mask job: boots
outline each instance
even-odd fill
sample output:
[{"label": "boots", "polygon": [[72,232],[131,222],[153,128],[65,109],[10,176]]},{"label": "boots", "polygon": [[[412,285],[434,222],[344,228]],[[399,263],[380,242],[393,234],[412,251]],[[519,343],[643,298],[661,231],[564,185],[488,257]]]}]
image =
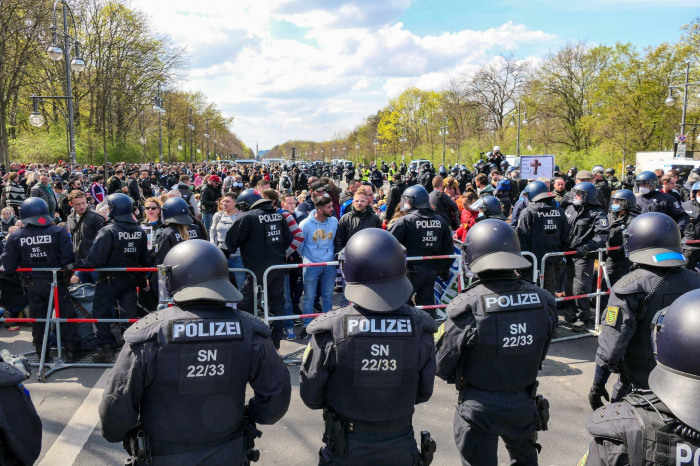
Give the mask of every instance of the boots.
[{"label": "boots", "polygon": [[75,343],[71,342],[66,342],[64,348],[66,363],[75,363],[78,358],[78,352]]},{"label": "boots", "polygon": [[108,363],[112,362],[113,357],[112,346],[109,342],[101,345],[101,351],[93,355],[93,362],[99,362]]}]

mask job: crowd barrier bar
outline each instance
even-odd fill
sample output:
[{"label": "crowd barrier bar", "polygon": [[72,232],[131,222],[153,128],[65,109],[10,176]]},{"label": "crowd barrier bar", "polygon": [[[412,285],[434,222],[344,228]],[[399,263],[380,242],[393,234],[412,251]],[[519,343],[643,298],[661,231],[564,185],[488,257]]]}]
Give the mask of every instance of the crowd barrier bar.
[{"label": "crowd barrier bar", "polygon": [[[44,335],[39,363],[29,363],[33,367],[38,367],[38,380],[44,382],[53,372],[71,367],[82,368],[82,367],[103,368],[113,367],[113,363],[63,363],[62,358],[62,350],[60,324],[65,323],[136,323],[139,319],[125,319],[61,318],[60,313],[58,295],[58,273],[62,268],[18,268],[15,272],[52,272],[52,280],[46,318],[0,318],[0,322],[35,323],[43,322],[47,324],[44,331]],[[130,267],[128,268],[78,268],[71,270],[75,272],[79,271],[86,272],[155,272],[159,269],[152,267]],[[47,362],[49,351],[49,338],[50,328],[52,323],[56,324],[57,355],[52,362]],[[257,289],[257,280],[255,275],[250,269],[242,268],[230,268],[228,272],[243,272],[252,275],[253,289]],[[257,294],[255,292],[253,304],[257,316]],[[34,354],[34,351],[23,354],[28,355]],[[46,372],[46,367],[50,368]]]},{"label": "crowd barrier bar", "polygon": [[[527,251],[522,251],[521,254],[523,256],[531,257],[533,266],[533,273],[532,282],[537,284],[538,280],[537,259],[534,253]],[[470,285],[474,274],[463,264],[460,264],[460,266],[465,273],[460,273],[460,286],[459,290],[464,289],[464,275],[467,274],[469,275],[469,279]],[[459,246],[461,251],[463,251],[465,243],[457,239],[453,238],[453,242]],[[460,257],[464,258],[464,253]],[[463,259],[459,261],[463,263]]]}]

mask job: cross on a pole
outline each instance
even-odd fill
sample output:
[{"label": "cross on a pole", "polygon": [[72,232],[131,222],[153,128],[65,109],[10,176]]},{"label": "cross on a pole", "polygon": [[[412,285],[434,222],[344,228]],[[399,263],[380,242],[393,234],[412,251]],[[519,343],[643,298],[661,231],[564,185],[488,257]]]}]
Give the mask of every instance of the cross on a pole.
[{"label": "cross on a pole", "polygon": [[538,167],[543,165],[536,159],[534,161],[530,163],[530,166],[534,168],[534,175],[537,175],[538,173]]}]

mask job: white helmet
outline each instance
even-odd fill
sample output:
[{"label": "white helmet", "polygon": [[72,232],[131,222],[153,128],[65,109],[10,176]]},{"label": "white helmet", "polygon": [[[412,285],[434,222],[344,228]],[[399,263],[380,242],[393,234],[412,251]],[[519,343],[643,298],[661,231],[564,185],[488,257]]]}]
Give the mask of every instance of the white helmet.
[{"label": "white helmet", "polygon": [[499,146],[494,146],[493,149],[494,154],[496,152],[500,152],[500,150],[501,150]]}]

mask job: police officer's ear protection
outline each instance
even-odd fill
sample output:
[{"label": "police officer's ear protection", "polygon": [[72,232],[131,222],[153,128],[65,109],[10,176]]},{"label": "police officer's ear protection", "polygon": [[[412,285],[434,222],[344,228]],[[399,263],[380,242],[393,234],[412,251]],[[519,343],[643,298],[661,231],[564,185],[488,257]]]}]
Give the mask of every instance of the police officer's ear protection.
[{"label": "police officer's ear protection", "polygon": [[652,346],[654,355],[657,355],[657,339],[658,333],[662,330],[663,326],[663,320],[669,308],[670,307],[666,307],[657,312],[654,317],[652,321],[651,328],[652,336]]},{"label": "police officer's ear protection", "polygon": [[159,300],[159,304],[169,304],[173,302],[171,291],[171,278],[172,266],[162,264],[157,266],[157,271]]}]

